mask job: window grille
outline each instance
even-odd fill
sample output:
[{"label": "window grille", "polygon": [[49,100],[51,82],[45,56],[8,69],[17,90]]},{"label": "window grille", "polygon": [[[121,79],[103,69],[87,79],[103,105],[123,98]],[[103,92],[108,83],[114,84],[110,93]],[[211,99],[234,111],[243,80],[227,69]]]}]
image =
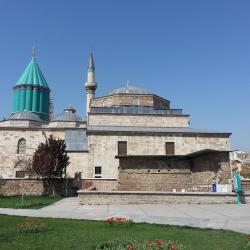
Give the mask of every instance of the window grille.
[{"label": "window grille", "polygon": [[127,155],[127,141],[118,141],[118,155]]},{"label": "window grille", "polygon": [[25,154],[26,152],[26,140],[23,138],[18,141],[17,154]]},{"label": "window grille", "polygon": [[16,171],[16,178],[24,178],[25,176],[25,171]]},{"label": "window grille", "polygon": [[166,151],[166,155],[174,155],[175,153],[175,143],[173,142],[166,142],[165,145]]}]

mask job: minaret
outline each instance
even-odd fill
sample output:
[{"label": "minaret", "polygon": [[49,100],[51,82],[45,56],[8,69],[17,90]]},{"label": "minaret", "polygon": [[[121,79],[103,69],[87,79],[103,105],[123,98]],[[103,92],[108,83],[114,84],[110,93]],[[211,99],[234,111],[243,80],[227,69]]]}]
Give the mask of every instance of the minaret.
[{"label": "minaret", "polygon": [[87,76],[87,82],[85,84],[85,88],[87,93],[86,108],[86,115],[88,115],[88,113],[90,110],[90,102],[94,97],[95,99],[95,91],[97,87],[97,83],[95,81],[95,69],[93,57],[92,52],[91,53],[89,59],[88,71]]}]

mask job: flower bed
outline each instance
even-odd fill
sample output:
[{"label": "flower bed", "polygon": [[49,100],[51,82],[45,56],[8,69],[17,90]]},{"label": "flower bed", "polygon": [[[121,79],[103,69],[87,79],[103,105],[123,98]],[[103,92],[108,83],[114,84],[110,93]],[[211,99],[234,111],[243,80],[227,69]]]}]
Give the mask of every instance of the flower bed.
[{"label": "flower bed", "polygon": [[134,223],[133,220],[127,219],[129,218],[119,217],[112,217],[107,219],[106,218],[106,222],[107,222],[111,225],[130,225]]},{"label": "flower bed", "polygon": [[101,244],[95,249],[98,250],[178,250],[183,249],[182,245],[171,241],[155,240],[138,241],[132,240],[116,240],[112,241],[108,241]]},{"label": "flower bed", "polygon": [[17,226],[18,232],[23,234],[30,233],[35,233],[42,232],[48,230],[48,225],[47,223],[43,223],[38,221],[25,221],[22,223],[17,224]]}]

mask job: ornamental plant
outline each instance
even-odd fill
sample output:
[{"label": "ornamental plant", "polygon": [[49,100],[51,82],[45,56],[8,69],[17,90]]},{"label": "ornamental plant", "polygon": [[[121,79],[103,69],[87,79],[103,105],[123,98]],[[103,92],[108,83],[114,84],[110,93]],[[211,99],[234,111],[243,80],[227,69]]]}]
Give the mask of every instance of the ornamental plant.
[{"label": "ornamental plant", "polygon": [[250,235],[248,235],[247,238],[247,249],[250,249]]},{"label": "ornamental plant", "polygon": [[50,136],[45,143],[40,143],[34,154],[32,159],[27,162],[25,171],[29,177],[41,177],[50,189],[55,197],[55,190],[54,183],[55,179],[60,178],[66,175],[66,167],[70,164],[68,156],[66,150],[66,145],[65,141],[61,139],[57,139],[52,136]]},{"label": "ornamental plant", "polygon": [[107,241],[99,245],[96,249],[99,250],[179,250],[184,249],[182,245],[178,243],[170,241],[156,240],[146,240],[142,241],[128,240],[116,240],[112,241]]},{"label": "ornamental plant", "polygon": [[43,223],[39,221],[31,220],[27,221],[25,221],[21,223],[17,224],[17,227],[18,233],[24,234],[33,233],[37,233],[42,232],[48,230],[48,225],[47,223]]},{"label": "ornamental plant", "polygon": [[121,217],[113,217],[106,219],[106,223],[107,222],[111,225],[115,226],[116,225],[130,225],[134,223],[133,220],[127,218]]}]

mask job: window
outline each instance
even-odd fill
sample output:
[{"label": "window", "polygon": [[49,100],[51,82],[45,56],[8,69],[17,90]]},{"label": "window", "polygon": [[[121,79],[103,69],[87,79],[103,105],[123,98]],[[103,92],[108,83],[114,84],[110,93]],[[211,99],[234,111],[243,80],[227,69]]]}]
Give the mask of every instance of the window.
[{"label": "window", "polygon": [[16,176],[14,177],[19,178],[24,178],[25,176],[25,171],[16,171]]},{"label": "window", "polygon": [[175,153],[175,143],[173,142],[166,142],[165,145],[166,151],[166,155],[174,155]]},{"label": "window", "polygon": [[102,167],[100,166],[95,166],[95,174],[94,178],[102,178]]},{"label": "window", "polygon": [[139,106],[140,104],[140,103],[139,99],[135,98],[134,100],[133,98],[133,105]]},{"label": "window", "polygon": [[118,155],[127,155],[127,141],[118,141]]},{"label": "window", "polygon": [[95,169],[95,175],[99,175],[102,174],[102,167],[98,166],[96,166]]},{"label": "window", "polygon": [[26,150],[26,140],[23,138],[21,138],[18,142],[17,150],[17,154],[25,154]]}]

